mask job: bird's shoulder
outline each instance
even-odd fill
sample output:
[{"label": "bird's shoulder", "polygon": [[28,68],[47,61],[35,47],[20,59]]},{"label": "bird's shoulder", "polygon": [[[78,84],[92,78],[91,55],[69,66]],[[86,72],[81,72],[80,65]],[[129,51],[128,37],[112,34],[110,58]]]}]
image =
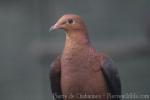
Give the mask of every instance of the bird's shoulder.
[{"label": "bird's shoulder", "polygon": [[[100,54],[101,58],[101,69],[104,75],[104,77],[105,77],[109,87],[109,89],[112,95],[120,95],[121,93],[121,83],[118,70],[113,61],[110,57],[104,54]],[[118,100],[120,99],[116,99],[114,100]]]},{"label": "bird's shoulder", "polygon": [[107,55],[104,53],[97,53],[97,56],[96,56],[100,62],[101,65],[109,58],[108,55]]},{"label": "bird's shoulder", "polygon": [[95,66],[95,71],[105,70],[109,72],[107,73],[112,72],[115,74],[118,74],[118,71],[115,65],[114,64],[113,60],[106,54],[104,53],[97,53],[96,56],[95,56],[97,61],[99,65],[97,66]]},{"label": "bird's shoulder", "polygon": [[61,55],[58,55],[52,63],[51,62],[50,69],[50,73],[52,71],[58,73],[56,72],[60,72],[61,62]]},{"label": "bird's shoulder", "polygon": [[113,61],[112,58],[107,55],[108,54],[103,53],[99,53],[98,56],[99,62],[100,60],[100,65],[101,69],[106,70],[112,71],[112,72],[116,73],[117,71],[117,70],[116,66],[115,66]]},{"label": "bird's shoulder", "polygon": [[[93,64],[94,71],[100,71],[101,67],[101,66],[104,62],[106,59],[106,58],[105,54],[101,53],[93,52],[95,53],[91,53],[93,54],[91,58],[94,63],[93,62],[94,66]],[[93,55],[94,55],[95,56],[93,56]],[[94,60],[93,58],[94,57]]]}]

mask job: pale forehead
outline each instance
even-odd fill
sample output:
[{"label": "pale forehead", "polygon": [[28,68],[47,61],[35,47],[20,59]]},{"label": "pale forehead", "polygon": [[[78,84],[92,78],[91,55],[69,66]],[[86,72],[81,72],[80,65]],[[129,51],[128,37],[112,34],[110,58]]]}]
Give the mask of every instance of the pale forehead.
[{"label": "pale forehead", "polygon": [[63,16],[59,19],[62,20],[72,19],[81,20],[80,16],[73,14],[67,14]]}]

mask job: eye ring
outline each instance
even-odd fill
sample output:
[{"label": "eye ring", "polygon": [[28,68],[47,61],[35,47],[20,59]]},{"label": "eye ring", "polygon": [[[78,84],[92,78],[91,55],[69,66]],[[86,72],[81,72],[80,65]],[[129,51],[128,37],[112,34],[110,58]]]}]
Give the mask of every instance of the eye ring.
[{"label": "eye ring", "polygon": [[68,19],[68,23],[71,24],[75,23],[74,22],[74,20],[72,19]]}]

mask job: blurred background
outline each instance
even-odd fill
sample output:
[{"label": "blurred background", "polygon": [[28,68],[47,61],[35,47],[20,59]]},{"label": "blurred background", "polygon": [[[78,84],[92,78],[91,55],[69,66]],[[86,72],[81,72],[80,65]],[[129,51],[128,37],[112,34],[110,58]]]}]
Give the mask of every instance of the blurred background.
[{"label": "blurred background", "polygon": [[[65,32],[61,30],[49,33],[48,31],[49,27],[55,23],[59,17],[66,13],[72,13],[79,14],[83,18],[87,25],[90,37],[93,44],[98,50],[106,53],[111,56],[119,70],[122,83],[123,94],[130,93],[134,93],[139,95],[143,95],[145,94],[150,96],[150,71],[150,5],[150,0],[85,0],[87,1],[81,0],[0,0],[0,100],[52,100],[52,96],[50,92],[50,88],[48,75],[49,71],[49,65],[63,49],[64,44],[65,40]],[[145,100],[144,98],[140,98],[137,100]],[[124,100],[134,100],[125,98]]]}]

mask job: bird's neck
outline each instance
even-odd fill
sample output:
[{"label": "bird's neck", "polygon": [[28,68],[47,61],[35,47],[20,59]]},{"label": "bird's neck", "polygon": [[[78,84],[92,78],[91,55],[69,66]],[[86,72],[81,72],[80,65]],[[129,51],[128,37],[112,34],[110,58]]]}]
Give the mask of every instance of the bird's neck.
[{"label": "bird's neck", "polygon": [[79,31],[75,31],[67,32],[66,35],[66,41],[64,51],[72,52],[75,51],[79,51],[88,47],[89,47],[90,43],[90,41],[88,35],[86,31],[81,31],[77,30]]}]

